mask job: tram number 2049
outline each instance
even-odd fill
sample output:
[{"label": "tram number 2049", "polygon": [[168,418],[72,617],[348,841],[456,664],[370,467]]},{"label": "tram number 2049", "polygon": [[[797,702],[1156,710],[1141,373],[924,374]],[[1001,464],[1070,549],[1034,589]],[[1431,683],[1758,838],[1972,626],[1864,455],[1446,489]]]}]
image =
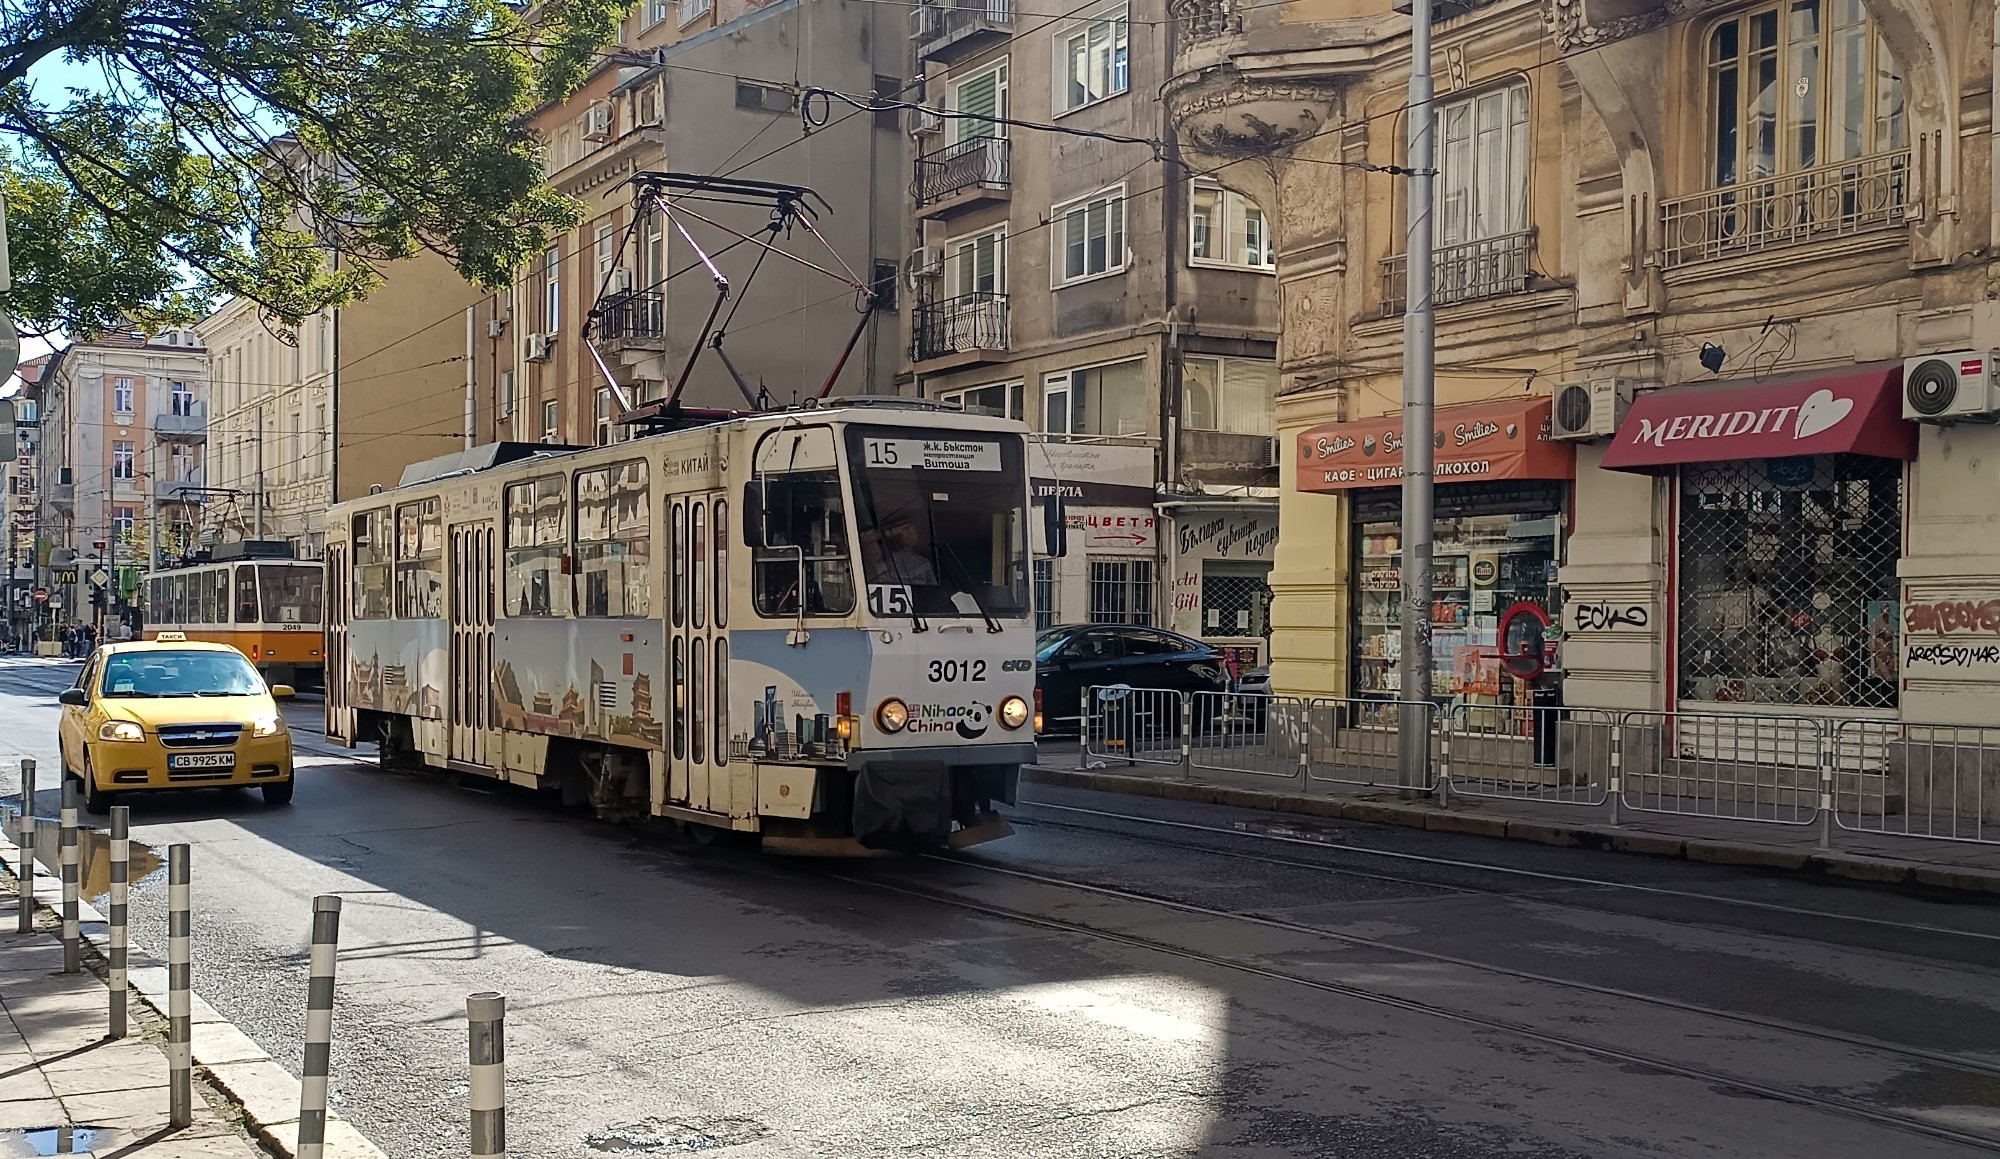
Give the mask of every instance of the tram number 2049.
[{"label": "tram number 2049", "polygon": [[982,659],[966,660],[932,659],[928,663],[928,678],[932,683],[953,682],[977,682],[985,680],[988,662]]}]

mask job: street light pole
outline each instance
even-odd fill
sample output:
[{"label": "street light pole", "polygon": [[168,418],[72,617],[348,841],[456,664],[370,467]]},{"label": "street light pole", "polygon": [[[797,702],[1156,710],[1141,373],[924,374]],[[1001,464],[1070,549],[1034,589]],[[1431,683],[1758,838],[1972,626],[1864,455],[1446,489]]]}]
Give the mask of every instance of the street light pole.
[{"label": "street light pole", "polygon": [[1434,258],[1433,253],[1434,120],[1431,45],[1432,0],[1412,2],[1411,73],[1409,82],[1408,179],[1403,391],[1403,462],[1400,582],[1403,605],[1401,619],[1399,742],[1399,785],[1410,790],[1428,787],[1430,755],[1430,713],[1410,706],[1431,702],[1433,673],[1433,595],[1435,344],[1433,305]]}]

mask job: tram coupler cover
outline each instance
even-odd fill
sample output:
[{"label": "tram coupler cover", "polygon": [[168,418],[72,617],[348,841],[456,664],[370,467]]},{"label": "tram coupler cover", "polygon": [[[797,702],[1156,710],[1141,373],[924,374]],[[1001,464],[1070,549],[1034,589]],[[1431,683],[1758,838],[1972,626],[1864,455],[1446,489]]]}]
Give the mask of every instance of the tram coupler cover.
[{"label": "tram coupler cover", "polygon": [[948,841],[952,823],[952,800],[947,766],[941,762],[899,762],[867,765],[857,772],[852,813],[854,838],[870,849],[912,845],[934,847]]}]

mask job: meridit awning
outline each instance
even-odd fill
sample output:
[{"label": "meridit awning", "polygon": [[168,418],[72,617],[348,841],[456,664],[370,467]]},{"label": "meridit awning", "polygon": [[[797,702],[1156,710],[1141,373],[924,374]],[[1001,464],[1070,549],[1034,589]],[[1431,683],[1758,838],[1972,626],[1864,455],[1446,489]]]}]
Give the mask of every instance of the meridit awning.
[{"label": "meridit awning", "polygon": [[1902,362],[1863,364],[1841,371],[1797,375],[1766,382],[1742,381],[1663,389],[1642,396],[1632,404],[1601,464],[1607,469],[1648,472],[1684,463],[1746,460],[1847,453],[1906,460],[1916,457],[1916,429],[1901,414]]},{"label": "meridit awning", "polygon": [[[1520,479],[1569,479],[1574,477],[1574,451],[1570,444],[1550,439],[1551,403],[1546,396],[1438,408],[1434,416],[1435,479],[1440,483]],[[1403,419],[1399,414],[1314,427],[1299,435],[1296,487],[1305,493],[1398,485],[1403,475]]]}]

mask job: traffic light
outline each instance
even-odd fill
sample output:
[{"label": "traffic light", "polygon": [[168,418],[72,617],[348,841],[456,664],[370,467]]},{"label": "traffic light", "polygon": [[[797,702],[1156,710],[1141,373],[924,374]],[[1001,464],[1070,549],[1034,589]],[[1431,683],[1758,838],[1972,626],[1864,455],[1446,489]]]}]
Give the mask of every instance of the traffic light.
[{"label": "traffic light", "polygon": [[91,602],[94,607],[103,608],[107,606],[107,590],[103,587],[91,584]]}]

